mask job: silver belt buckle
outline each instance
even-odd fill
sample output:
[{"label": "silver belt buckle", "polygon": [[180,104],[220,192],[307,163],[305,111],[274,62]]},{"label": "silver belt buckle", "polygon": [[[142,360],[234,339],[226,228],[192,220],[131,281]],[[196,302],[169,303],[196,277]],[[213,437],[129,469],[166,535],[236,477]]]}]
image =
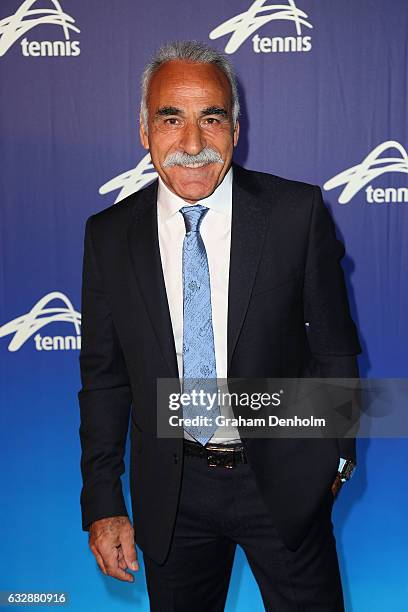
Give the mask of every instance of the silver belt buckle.
[{"label": "silver belt buckle", "polygon": [[[234,450],[233,448],[219,448],[212,446],[208,446],[207,449],[208,453],[207,456],[207,463],[209,467],[218,467],[216,466],[224,467],[230,469],[235,467]],[[229,457],[227,456],[221,460],[221,458],[215,453],[211,453],[211,451],[217,451],[223,453],[229,453]]]}]

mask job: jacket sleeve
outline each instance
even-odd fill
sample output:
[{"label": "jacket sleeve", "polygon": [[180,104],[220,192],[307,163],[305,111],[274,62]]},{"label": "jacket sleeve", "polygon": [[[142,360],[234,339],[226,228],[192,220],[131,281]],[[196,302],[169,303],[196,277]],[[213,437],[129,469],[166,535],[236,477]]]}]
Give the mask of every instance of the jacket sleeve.
[{"label": "jacket sleeve", "polygon": [[[314,192],[305,273],[304,296],[304,318],[309,324],[307,328],[307,336],[310,350],[316,365],[316,377],[327,378],[358,378],[359,374],[357,356],[361,351],[356,327],[351,317],[343,272],[340,262],[345,252],[343,244],[337,239],[333,220],[323,201],[321,190],[318,186],[314,186]],[[340,456],[356,460],[355,437],[340,437],[338,443]],[[358,397],[356,393],[347,411],[354,423],[358,412]]]},{"label": "jacket sleeve", "polygon": [[79,360],[82,387],[78,393],[80,412],[81,471],[83,484],[80,499],[82,514],[82,528],[87,532],[91,523],[96,520],[113,516],[128,515],[122,491],[121,478],[125,468],[124,458],[129,420],[131,399],[131,391],[126,367],[109,306],[109,295],[103,286],[101,276],[97,264],[92,238],[94,214],[87,219],[85,230],[83,260],[81,305],[82,315],[82,340]]}]

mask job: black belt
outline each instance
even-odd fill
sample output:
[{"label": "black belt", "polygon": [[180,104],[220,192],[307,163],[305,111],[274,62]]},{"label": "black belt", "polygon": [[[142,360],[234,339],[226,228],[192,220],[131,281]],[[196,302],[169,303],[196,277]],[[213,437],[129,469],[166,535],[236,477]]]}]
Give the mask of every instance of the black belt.
[{"label": "black belt", "polygon": [[207,459],[208,466],[213,467],[219,467],[232,468],[241,463],[247,463],[247,460],[243,444],[220,445],[222,444],[208,444],[204,446],[197,442],[184,439],[184,454]]}]

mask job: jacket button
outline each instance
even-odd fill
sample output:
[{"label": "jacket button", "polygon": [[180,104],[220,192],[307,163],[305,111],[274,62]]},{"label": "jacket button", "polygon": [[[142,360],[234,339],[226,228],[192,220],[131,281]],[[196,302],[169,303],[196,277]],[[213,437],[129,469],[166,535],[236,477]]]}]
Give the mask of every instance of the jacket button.
[{"label": "jacket button", "polygon": [[173,454],[174,462],[176,465],[178,462],[178,454]]}]

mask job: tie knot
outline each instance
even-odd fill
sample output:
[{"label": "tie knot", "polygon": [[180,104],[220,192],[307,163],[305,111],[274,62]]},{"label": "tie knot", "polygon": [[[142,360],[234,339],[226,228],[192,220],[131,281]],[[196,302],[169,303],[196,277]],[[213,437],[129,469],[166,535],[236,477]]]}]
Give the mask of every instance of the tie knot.
[{"label": "tie knot", "polygon": [[209,208],[199,204],[181,207],[180,211],[184,218],[185,225],[187,233],[191,231],[195,232],[199,232],[200,226],[203,219],[205,215],[208,212]]}]

